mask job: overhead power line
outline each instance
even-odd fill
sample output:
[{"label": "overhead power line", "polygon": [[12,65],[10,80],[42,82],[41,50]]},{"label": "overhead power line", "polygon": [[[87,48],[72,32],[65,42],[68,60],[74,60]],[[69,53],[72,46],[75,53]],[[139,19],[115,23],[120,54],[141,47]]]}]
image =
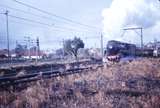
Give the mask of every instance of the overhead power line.
[{"label": "overhead power line", "polygon": [[92,26],[80,23],[81,22],[74,21],[70,19],[60,16],[57,15],[46,11],[36,7],[30,5],[23,2],[22,2],[15,0],[11,0],[17,3],[26,7],[28,7],[32,9],[36,10],[40,12],[48,15],[53,16],[60,19],[64,20],[68,22],[76,24],[90,28],[98,30],[96,29],[100,30],[98,29],[100,28]]},{"label": "overhead power line", "polygon": [[43,19],[47,19],[53,21],[59,21],[55,19],[53,19],[53,18],[41,15],[30,12],[23,10],[15,8],[5,5],[0,4],[0,7],[9,9],[19,12],[30,15],[37,17],[39,17]]},{"label": "overhead power line", "polygon": [[[14,23],[18,24],[16,23],[23,25],[25,24],[26,26],[26,24],[32,27],[40,28],[48,30],[48,29],[52,27],[49,26],[46,26],[42,25],[42,26],[38,24],[34,25],[36,24],[31,24],[27,23],[30,21],[25,22],[15,21],[13,20],[9,23]],[[67,30],[63,30],[54,28],[55,29],[51,29],[54,31],[65,32]]]},{"label": "overhead power line", "polygon": [[[58,22],[56,21],[63,22],[56,19],[53,19],[53,18],[41,15],[30,12],[23,10],[15,8],[5,5],[0,4],[0,7],[5,8],[8,10],[8,9],[19,12],[29,15],[35,16],[36,17],[41,18],[47,20],[45,19],[52,21],[53,21],[56,22],[54,21]],[[85,29],[86,31],[86,28],[82,28],[82,26],[78,26],[82,29]],[[70,25],[69,22],[64,22],[66,23]],[[93,31],[93,29],[91,30],[87,30],[89,31]],[[83,25],[83,27],[84,27],[84,26]],[[94,32],[95,32],[95,31],[94,30]]]},{"label": "overhead power line", "polygon": [[[9,14],[7,15],[10,17],[11,17],[25,21],[33,23],[37,23],[38,24],[47,26],[57,28],[63,30],[75,31],[80,32],[88,32],[90,31],[83,30],[79,30],[71,28],[64,27],[58,26],[53,25],[55,24],[49,24],[38,21],[34,20],[21,17],[16,16]],[[0,13],[0,14],[4,14],[2,13]]]},{"label": "overhead power line", "polygon": [[30,22],[35,23],[37,23],[43,25],[49,26],[53,26],[53,25],[45,23],[42,23],[42,22],[29,19],[25,18],[19,17],[12,15],[8,15],[8,16],[18,19]]},{"label": "overhead power line", "polygon": [[[133,28],[127,28],[123,29],[124,31],[133,30],[136,32],[134,33],[138,33],[136,34],[140,35],[141,39],[141,47],[143,50],[143,28],[141,27],[135,27]],[[140,34],[136,31],[134,30],[140,30]]]}]

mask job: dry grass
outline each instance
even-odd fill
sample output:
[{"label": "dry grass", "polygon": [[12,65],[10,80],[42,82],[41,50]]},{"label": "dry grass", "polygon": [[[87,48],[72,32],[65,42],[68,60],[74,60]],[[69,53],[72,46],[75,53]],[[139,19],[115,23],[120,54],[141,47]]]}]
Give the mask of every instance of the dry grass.
[{"label": "dry grass", "polygon": [[[6,91],[6,90],[0,92],[0,108],[40,108],[160,108],[160,86],[155,85],[159,82],[148,82],[142,79],[144,78],[155,79],[159,79],[160,75],[160,61],[155,59],[141,59],[143,60],[138,60],[130,62],[123,62],[110,66],[105,69],[99,69],[96,71],[78,74],[62,77],[58,77],[53,79],[45,80],[37,81],[39,82],[30,83],[30,86],[20,91],[11,89]],[[127,83],[131,80],[135,80],[134,79],[138,82],[134,83]]]}]

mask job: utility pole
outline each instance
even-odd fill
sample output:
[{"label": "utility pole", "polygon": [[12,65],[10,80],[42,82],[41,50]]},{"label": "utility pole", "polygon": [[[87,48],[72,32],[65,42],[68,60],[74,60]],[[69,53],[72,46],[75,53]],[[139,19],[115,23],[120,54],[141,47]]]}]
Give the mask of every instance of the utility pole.
[{"label": "utility pole", "polygon": [[101,33],[101,55],[103,59],[103,35]]},{"label": "utility pole", "polygon": [[8,59],[10,62],[11,59],[10,50],[10,46],[9,42],[10,44],[9,39],[9,28],[8,15],[8,10],[4,13],[6,16],[6,24],[7,36],[7,45],[8,55]]},{"label": "utility pole", "polygon": [[144,29],[140,28],[141,32],[141,47],[143,50],[143,30]]},{"label": "utility pole", "polygon": [[63,60],[65,55],[64,43],[65,45],[65,40],[64,39],[62,40],[63,44]]},{"label": "utility pole", "polygon": [[40,57],[40,49],[39,38],[37,36],[37,45],[38,51],[37,54],[38,52],[38,57]]},{"label": "utility pole", "polygon": [[38,63],[39,53],[39,38],[37,36],[36,43],[36,65]]},{"label": "utility pole", "polygon": [[30,48],[31,43],[31,39],[28,35],[28,37],[23,37],[27,39],[25,41],[27,42],[28,50],[28,54],[30,60],[31,56],[30,51],[31,53]]}]

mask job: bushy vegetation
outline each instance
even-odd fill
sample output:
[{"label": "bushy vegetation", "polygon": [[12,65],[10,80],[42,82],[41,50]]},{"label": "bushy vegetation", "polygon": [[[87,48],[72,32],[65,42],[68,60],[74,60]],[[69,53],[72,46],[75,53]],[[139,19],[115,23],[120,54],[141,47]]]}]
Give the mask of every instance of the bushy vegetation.
[{"label": "bushy vegetation", "polygon": [[122,62],[115,64],[110,65],[106,68],[100,69],[94,71],[71,75],[63,77],[59,77],[51,79],[38,81],[23,85],[25,87],[20,89],[21,85],[15,87],[11,87],[7,90],[2,89],[0,93],[0,107],[3,108],[44,108],[159,108],[160,106],[160,78],[159,80],[160,74],[160,60],[156,59],[140,59],[130,62]]}]

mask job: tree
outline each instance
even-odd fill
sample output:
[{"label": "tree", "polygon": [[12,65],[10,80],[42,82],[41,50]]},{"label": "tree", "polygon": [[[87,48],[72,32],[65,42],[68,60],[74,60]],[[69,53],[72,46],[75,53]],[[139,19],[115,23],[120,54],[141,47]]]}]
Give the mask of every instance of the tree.
[{"label": "tree", "polygon": [[56,50],[56,55],[59,56],[63,56],[67,55],[67,53],[63,51],[65,50],[62,48]]},{"label": "tree", "polygon": [[77,55],[78,51],[80,48],[84,48],[84,42],[79,38],[75,37],[73,40],[69,40],[71,39],[65,41],[64,44],[64,49],[68,54],[73,55],[77,60]]},{"label": "tree", "polygon": [[89,57],[89,49],[83,49],[85,48],[81,49],[81,47],[78,52],[78,56],[80,56],[86,58],[84,57]]}]

